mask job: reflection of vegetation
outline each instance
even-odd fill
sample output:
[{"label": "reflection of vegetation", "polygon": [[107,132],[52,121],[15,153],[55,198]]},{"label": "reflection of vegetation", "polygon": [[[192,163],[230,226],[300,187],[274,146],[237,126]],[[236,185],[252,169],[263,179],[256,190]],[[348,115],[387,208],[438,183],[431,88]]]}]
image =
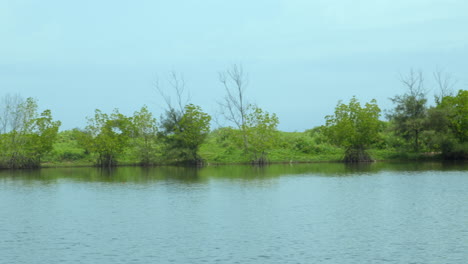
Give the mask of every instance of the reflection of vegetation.
[{"label": "reflection of vegetation", "polygon": [[201,181],[199,174],[199,169],[190,167],[174,167],[170,166],[152,167],[140,167],[123,167],[101,168],[88,167],[78,168],[49,168],[37,170],[0,171],[0,177],[7,177],[20,178],[24,180],[32,180],[55,181],[59,179],[67,179],[75,181],[90,182],[134,183],[143,183],[157,181],[175,181],[188,183]]},{"label": "reflection of vegetation", "polygon": [[377,162],[375,163],[353,164],[336,163],[294,164],[278,164],[266,166],[232,165],[203,167],[205,168],[164,166],[158,167],[132,167],[102,168],[55,168],[35,170],[0,171],[0,180],[10,178],[26,182],[33,181],[38,181],[49,183],[64,179],[81,182],[103,182],[120,184],[124,183],[143,184],[154,182],[189,184],[207,183],[212,180],[223,179],[237,181],[267,181],[276,178],[297,175],[306,176],[322,176],[327,177],[369,175],[376,174],[383,171],[399,171],[456,170],[462,171],[467,169],[467,164],[462,162],[458,163],[425,162],[411,163],[400,163]]}]

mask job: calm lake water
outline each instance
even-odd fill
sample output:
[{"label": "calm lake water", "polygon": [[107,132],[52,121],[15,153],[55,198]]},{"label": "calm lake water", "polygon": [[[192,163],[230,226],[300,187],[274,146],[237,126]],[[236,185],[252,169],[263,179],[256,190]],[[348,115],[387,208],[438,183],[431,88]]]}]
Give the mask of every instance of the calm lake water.
[{"label": "calm lake water", "polygon": [[92,168],[49,169],[13,171],[0,171],[0,264],[38,263],[42,264],[65,263],[316,263],[461,263],[468,263],[468,163],[449,164],[435,163],[377,163],[357,166],[338,164],[274,165],[269,167],[227,166],[200,168],[118,168],[111,171]]}]

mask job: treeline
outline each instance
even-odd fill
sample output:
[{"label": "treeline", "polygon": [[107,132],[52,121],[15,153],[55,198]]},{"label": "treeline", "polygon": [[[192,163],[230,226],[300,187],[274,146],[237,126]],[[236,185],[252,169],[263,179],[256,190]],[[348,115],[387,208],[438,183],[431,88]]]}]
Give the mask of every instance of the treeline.
[{"label": "treeline", "polygon": [[[54,121],[50,109],[38,114],[37,102],[31,98],[24,99],[19,96],[5,95],[0,102],[0,168],[38,168],[42,162],[91,162],[97,166],[110,167],[120,163],[145,165],[168,164],[203,164],[207,162],[218,162],[222,163],[245,162],[264,164],[273,161],[308,161],[338,157],[347,162],[372,161],[374,153],[379,158],[406,158],[410,153],[421,156],[434,155],[447,159],[468,159],[468,90],[460,90],[456,93],[451,92],[449,78],[439,72],[435,76],[441,92],[435,99],[435,105],[429,106],[422,74],[412,71],[401,79],[407,89],[405,93],[393,97],[394,108],[385,114],[387,121],[381,121],[382,113],[375,99],[363,105],[354,97],[347,103],[339,102],[333,114],[326,116],[324,125],[301,133],[287,133],[276,130],[280,120],[276,116],[247,101],[245,94],[247,79],[242,67],[234,65],[219,75],[220,83],[224,86],[225,96],[219,105],[222,118],[230,124],[210,131],[211,116],[200,107],[190,102],[185,95],[185,83],[180,75],[171,74],[166,88],[161,81],[157,83],[157,87],[166,102],[166,109],[158,121],[145,105],[131,116],[126,116],[116,109],[110,113],[104,113],[97,109],[93,117],[88,118],[88,124],[85,128],[59,132],[60,121]],[[174,90],[177,102],[172,102],[162,91]],[[392,153],[385,156],[381,153]]]},{"label": "treeline", "polygon": [[410,71],[409,75],[401,77],[401,82],[406,88],[406,92],[390,99],[395,107],[386,113],[387,122],[379,121],[381,111],[374,99],[363,107],[354,96],[348,104],[338,103],[334,114],[326,117],[325,133],[331,141],[345,149],[344,161],[351,162],[368,161],[372,160],[366,150],[373,146],[378,146],[393,149],[408,153],[428,153],[439,154],[446,159],[468,159],[468,90],[459,90],[456,94],[452,92],[451,88],[454,84],[449,76],[439,71],[433,74],[441,92],[435,96],[435,106],[428,106],[427,92],[424,86],[424,78],[422,72]]}]

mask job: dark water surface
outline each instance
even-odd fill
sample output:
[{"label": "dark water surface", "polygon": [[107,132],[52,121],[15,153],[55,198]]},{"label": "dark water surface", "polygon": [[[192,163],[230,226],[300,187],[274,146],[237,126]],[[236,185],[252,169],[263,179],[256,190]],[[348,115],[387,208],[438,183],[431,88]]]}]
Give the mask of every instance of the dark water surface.
[{"label": "dark water surface", "polygon": [[89,168],[0,171],[0,263],[39,263],[43,264],[64,263],[335,263],[468,263],[468,164],[414,163],[378,163],[361,166],[348,166],[341,164],[275,165],[261,168],[246,166],[226,166],[202,168],[118,168],[111,171]]}]

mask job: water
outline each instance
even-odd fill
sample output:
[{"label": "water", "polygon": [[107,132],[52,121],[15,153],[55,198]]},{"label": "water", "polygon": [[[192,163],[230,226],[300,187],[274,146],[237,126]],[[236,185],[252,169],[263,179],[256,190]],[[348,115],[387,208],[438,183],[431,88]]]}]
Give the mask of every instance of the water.
[{"label": "water", "polygon": [[377,163],[372,165],[354,166],[331,164],[278,165],[261,168],[246,166],[227,166],[198,169],[162,167],[158,168],[119,168],[111,171],[88,168],[0,171],[0,263],[102,263],[356,263],[468,263],[468,164],[442,164],[438,163],[406,164]]}]

